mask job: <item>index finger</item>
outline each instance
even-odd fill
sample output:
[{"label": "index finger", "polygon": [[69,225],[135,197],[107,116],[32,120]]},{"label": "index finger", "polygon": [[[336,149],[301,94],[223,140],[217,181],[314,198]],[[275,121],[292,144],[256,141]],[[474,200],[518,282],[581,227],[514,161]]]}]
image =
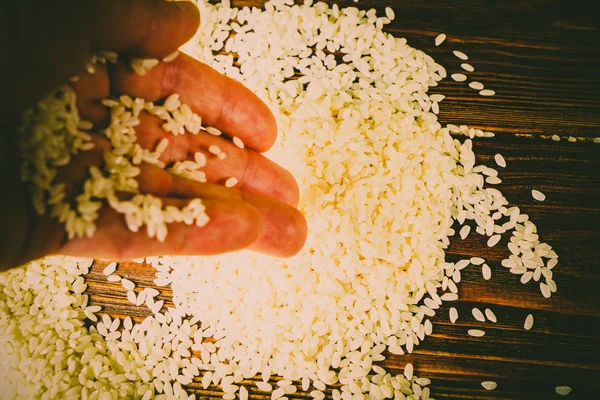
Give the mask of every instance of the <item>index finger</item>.
[{"label": "index finger", "polygon": [[112,89],[117,93],[140,97],[153,102],[164,98],[174,93],[179,94],[181,102],[185,103],[202,118],[203,124],[217,128],[230,137],[237,136],[249,147],[260,152],[265,152],[274,144],[277,134],[277,128],[275,118],[265,103],[260,100],[254,93],[239,82],[218,72],[206,65],[185,54],[181,54],[174,60],[167,63],[160,63],[143,76],[136,74],[123,64],[114,65],[111,80]]}]

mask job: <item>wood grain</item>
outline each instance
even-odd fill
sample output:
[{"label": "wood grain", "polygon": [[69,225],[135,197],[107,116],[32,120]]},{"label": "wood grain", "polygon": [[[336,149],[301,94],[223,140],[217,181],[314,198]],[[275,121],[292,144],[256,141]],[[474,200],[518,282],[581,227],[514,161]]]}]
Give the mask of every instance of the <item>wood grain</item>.
[{"label": "wood grain", "polygon": [[[483,98],[465,84],[446,79],[434,91],[448,96],[441,105],[440,120],[444,123],[464,124],[497,132],[497,138],[476,140],[474,146],[479,162],[494,167],[493,154],[502,153],[509,164],[499,172],[503,181],[498,187],[513,205],[517,205],[536,222],[542,239],[554,247],[560,256],[559,265],[554,269],[558,292],[550,299],[543,298],[535,281],[523,285],[499,263],[507,254],[506,237],[494,248],[487,248],[484,237],[473,235],[464,240],[454,238],[447,253],[450,260],[482,254],[493,270],[492,281],[483,281],[479,267],[465,269],[459,286],[460,300],[453,304],[459,310],[459,321],[450,324],[447,305],[433,318],[434,332],[410,355],[389,357],[383,364],[391,373],[400,373],[406,362],[414,363],[416,375],[432,378],[432,396],[438,399],[542,399],[563,398],[554,392],[556,385],[570,385],[574,390],[567,398],[582,399],[600,392],[600,260],[598,253],[600,237],[600,145],[591,143],[591,139],[600,136],[600,30],[594,13],[578,3],[557,0],[485,1],[360,0],[335,2],[341,6],[375,7],[383,14],[384,6],[393,6],[397,18],[388,28],[395,36],[406,37],[411,45],[428,53],[447,68],[449,73],[460,72],[460,60],[452,55],[453,48],[466,52],[476,71],[468,75],[498,92],[496,96]],[[118,284],[109,284],[101,272],[103,262],[98,262],[88,277],[90,300],[115,316],[129,315],[140,321],[150,311],[126,303],[124,289]],[[152,267],[126,263],[120,265],[119,273],[140,285],[152,287],[153,271]],[[470,314],[471,307],[493,308],[499,323],[478,323]],[[189,386],[202,398],[221,398],[215,387],[204,391],[197,382]],[[270,399],[247,380],[251,399]],[[545,203],[534,201],[530,195],[533,187],[548,195]],[[476,327],[484,329],[487,335],[482,338],[469,337],[465,331]],[[523,330],[524,319],[531,312],[536,317],[532,331]],[[493,391],[485,391],[479,384],[485,380],[495,380],[499,387]],[[434,47],[433,38],[442,31],[449,36],[441,47]],[[262,1],[233,1],[234,6],[259,5]],[[541,139],[555,134],[564,138],[559,142]],[[567,135],[579,138],[579,143],[566,142]],[[170,293],[167,289],[159,298],[169,301]],[[289,398],[309,398],[306,394],[297,393]]]}]

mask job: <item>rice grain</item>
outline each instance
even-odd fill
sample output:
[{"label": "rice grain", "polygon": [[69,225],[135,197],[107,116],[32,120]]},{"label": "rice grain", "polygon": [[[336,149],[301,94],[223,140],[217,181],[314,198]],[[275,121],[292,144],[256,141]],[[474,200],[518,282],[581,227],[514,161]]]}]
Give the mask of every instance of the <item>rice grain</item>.
[{"label": "rice grain", "polygon": [[491,269],[487,264],[483,264],[482,269],[482,275],[485,280],[490,280],[492,275],[492,273]]},{"label": "rice grain", "polygon": [[452,307],[451,306],[449,313],[450,321],[453,323],[455,323],[458,318],[458,313],[456,308]]},{"label": "rice grain", "polygon": [[478,321],[483,322],[485,322],[485,318],[482,312],[477,308],[473,308],[472,310],[472,314],[474,318]]},{"label": "rice grain", "polygon": [[452,74],[451,77],[454,81],[459,82],[463,82],[467,80],[467,76],[463,74],[459,73],[454,73],[456,74]]},{"label": "rice grain", "polygon": [[440,34],[436,36],[435,41],[435,46],[440,46],[446,39],[446,34],[442,33],[440,33]]},{"label": "rice grain", "polygon": [[482,337],[485,335],[485,331],[478,329],[471,329],[467,332],[470,336],[477,337]]},{"label": "rice grain", "polygon": [[568,386],[558,386],[555,388],[555,392],[560,395],[567,395],[572,392],[572,388]]},{"label": "rice grain", "polygon": [[496,154],[494,158],[497,165],[503,168],[505,168],[507,164],[504,158],[501,154]]},{"label": "rice grain", "polygon": [[494,381],[483,381],[485,382],[481,382],[481,386],[485,389],[489,391],[494,390],[497,388],[497,383]]},{"label": "rice grain", "polygon": [[115,262],[108,264],[103,270],[103,274],[106,276],[108,276],[112,274],[116,271],[117,267],[117,263]]},{"label": "rice grain", "polygon": [[244,149],[245,146],[243,142],[239,137],[235,136],[232,139],[233,142],[238,148],[243,149]]},{"label": "rice grain", "polygon": [[471,64],[467,63],[462,63],[461,66],[462,69],[468,72],[474,72],[475,70],[475,69]]},{"label": "rice grain", "polygon": [[468,56],[463,52],[456,50],[454,50],[453,53],[456,57],[462,60],[468,60]]},{"label": "rice grain", "polygon": [[498,234],[490,237],[487,242],[487,246],[490,247],[494,247],[500,241],[501,237],[502,236]]},{"label": "rice grain", "polygon": [[545,194],[540,191],[533,189],[531,192],[533,198],[538,201],[544,201],[546,198]]},{"label": "rice grain", "polygon": [[533,326],[534,322],[534,318],[532,314],[529,314],[526,318],[524,324],[524,329],[526,330],[530,330]]},{"label": "rice grain", "polygon": [[491,309],[487,308],[485,310],[485,315],[490,322],[496,323],[497,322],[497,318],[495,314]]}]

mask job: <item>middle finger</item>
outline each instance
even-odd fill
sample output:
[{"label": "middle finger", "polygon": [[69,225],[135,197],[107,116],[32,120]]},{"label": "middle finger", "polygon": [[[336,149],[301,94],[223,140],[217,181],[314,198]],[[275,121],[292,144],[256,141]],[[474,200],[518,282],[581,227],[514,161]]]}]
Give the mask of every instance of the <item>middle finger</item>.
[{"label": "middle finger", "polygon": [[[167,164],[185,160],[194,161],[196,153],[202,153],[206,159],[206,164],[203,168],[208,183],[223,184],[232,177],[237,180],[236,188],[251,193],[271,198],[294,206],[298,205],[299,193],[298,185],[292,175],[282,167],[273,162],[253,149],[238,147],[232,142],[221,136],[217,136],[201,131],[195,135],[188,132],[182,135],[173,135],[162,128],[163,121],[152,114],[142,112],[139,117],[141,123],[136,128],[137,140],[141,147],[153,151],[163,139],[168,139],[168,145],[161,155],[160,160]],[[225,158],[221,159],[210,151],[211,147],[217,148],[225,154]]]}]

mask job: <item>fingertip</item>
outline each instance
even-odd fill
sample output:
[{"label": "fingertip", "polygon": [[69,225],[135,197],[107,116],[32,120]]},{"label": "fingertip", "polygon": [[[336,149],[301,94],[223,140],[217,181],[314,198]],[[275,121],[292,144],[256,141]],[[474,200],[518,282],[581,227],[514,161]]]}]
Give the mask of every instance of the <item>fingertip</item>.
[{"label": "fingertip", "polygon": [[303,214],[294,208],[293,212],[290,216],[291,221],[287,229],[287,237],[289,238],[285,243],[285,245],[281,246],[278,256],[288,258],[293,256],[300,252],[306,243],[308,232],[308,227],[307,222]]},{"label": "fingertip", "polygon": [[307,239],[308,229],[307,221],[302,213],[292,206],[274,201],[270,199],[248,193],[242,193],[244,199],[257,208],[261,214],[264,225],[264,233],[257,242],[252,245],[250,249],[274,256],[287,258],[295,255],[302,249]]},{"label": "fingertip", "polygon": [[300,195],[297,181],[289,171],[257,152],[247,151],[248,158],[244,169],[245,173],[241,182],[241,186],[245,190],[257,194],[265,196],[292,206],[297,207]]},{"label": "fingertip", "polygon": [[169,2],[162,0],[120,0],[116,1],[96,0],[90,8],[90,19],[92,26],[92,44],[95,49],[125,52],[133,56],[148,58],[161,58],[171,53],[191,38],[197,30],[200,22],[199,11],[195,5],[190,2]]},{"label": "fingertip", "polygon": [[250,147],[261,153],[268,151],[276,142],[278,129],[275,117],[265,102],[257,96],[248,88],[238,81],[232,78],[224,77],[223,82],[224,86],[228,89],[227,94],[223,96],[223,108],[219,119],[214,121],[217,127],[222,127],[228,134],[239,136]]},{"label": "fingertip", "polygon": [[296,180],[293,176],[289,171],[285,170],[289,184],[289,189],[286,194],[284,202],[292,206],[297,208],[299,203],[300,193],[299,186]]},{"label": "fingertip", "polygon": [[[140,20],[140,24],[146,24],[140,27],[146,29],[145,35],[137,45],[130,49],[131,55],[147,58],[161,58],[171,53],[192,38],[198,29],[200,22],[200,14],[198,8],[190,1],[173,1],[155,0],[155,6],[149,21]],[[135,0],[140,1],[145,5],[147,0]]]},{"label": "fingertip", "polygon": [[264,152],[272,148],[276,141],[278,133],[278,128],[276,119],[273,113],[267,105],[261,99],[262,106],[261,115],[262,125],[262,130],[267,133],[267,137],[264,144],[264,150],[258,150]]},{"label": "fingertip", "polygon": [[258,151],[263,153],[269,150],[273,147],[275,143],[277,138],[278,130],[276,120],[273,114],[266,104],[262,103],[259,119],[256,123],[258,131],[264,132],[264,138],[259,145]]},{"label": "fingertip", "polygon": [[176,5],[180,10],[183,17],[181,23],[182,23],[181,30],[182,28],[181,39],[181,45],[183,44],[193,37],[198,30],[201,20],[201,16],[198,7],[193,3],[189,1],[177,1],[173,3],[171,3]]},{"label": "fingertip", "polygon": [[[265,229],[262,215],[257,208],[250,204],[242,201],[203,200],[206,207],[206,212],[210,220],[205,230],[205,234],[198,237],[204,247],[208,241],[213,243],[214,254],[240,250],[250,247],[262,237]],[[195,252],[193,240],[189,242],[190,248],[184,253],[194,254]],[[210,248],[205,251],[206,254],[210,254]],[[206,235],[214,235],[207,239]]]},{"label": "fingertip", "polygon": [[194,21],[196,25],[196,29],[199,25],[200,21],[200,14],[199,10],[196,5],[189,1],[177,1],[172,3],[180,9],[182,13],[191,19],[191,21]]}]

